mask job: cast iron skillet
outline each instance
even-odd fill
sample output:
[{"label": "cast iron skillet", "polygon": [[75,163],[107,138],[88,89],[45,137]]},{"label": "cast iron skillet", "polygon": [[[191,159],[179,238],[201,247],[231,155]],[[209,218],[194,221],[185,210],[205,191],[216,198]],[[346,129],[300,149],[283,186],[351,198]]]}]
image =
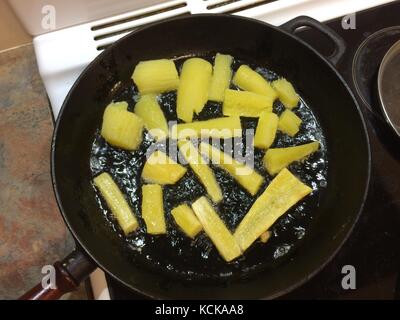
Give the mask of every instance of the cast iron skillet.
[{"label": "cast iron skillet", "polygon": [[[349,235],[360,214],[367,193],[370,171],[370,154],[368,138],[364,122],[356,102],[348,87],[333,66],[338,63],[345,50],[345,45],[342,39],[327,27],[308,17],[297,17],[278,28],[262,22],[237,16],[211,14],[184,17],[156,23],[131,33],[107,49],[89,65],[73,86],[64,103],[57,121],[52,146],[52,174],[55,193],[63,217],[78,244],[77,249],[63,261],[56,263],[58,289],[43,288],[39,285],[21,298],[28,299],[45,299],[58,298],[64,293],[72,290],[98,266],[117,280],[134,290],[152,298],[238,298],[273,298],[284,294],[308,280],[326,265],[340,248]],[[325,133],[328,147],[328,184],[320,203],[313,228],[293,255],[278,267],[267,272],[262,272],[251,278],[226,284],[203,282],[189,283],[170,279],[166,275],[150,271],[135,264],[121,239],[105,222],[95,199],[89,161],[94,132],[100,125],[104,108],[112,99],[113,88],[120,80],[129,79],[133,68],[139,61],[176,56],[204,54],[208,52],[224,52],[255,64],[272,66],[274,71],[294,82],[303,98],[311,105]],[[335,52],[326,59],[293,34],[296,29],[305,26],[315,28],[331,39],[335,45]]]}]

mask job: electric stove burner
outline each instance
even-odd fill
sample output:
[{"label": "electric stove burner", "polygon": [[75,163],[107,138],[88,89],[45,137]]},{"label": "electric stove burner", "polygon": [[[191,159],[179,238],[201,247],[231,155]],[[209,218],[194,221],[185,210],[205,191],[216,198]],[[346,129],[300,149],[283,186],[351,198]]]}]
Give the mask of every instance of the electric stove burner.
[{"label": "electric stove burner", "polygon": [[393,45],[395,43],[400,40],[400,26],[393,26],[377,31],[364,40],[356,52],[353,61],[352,72],[352,76],[355,88],[360,98],[369,110],[381,118],[381,112],[377,97],[377,77],[380,65],[386,53]]}]

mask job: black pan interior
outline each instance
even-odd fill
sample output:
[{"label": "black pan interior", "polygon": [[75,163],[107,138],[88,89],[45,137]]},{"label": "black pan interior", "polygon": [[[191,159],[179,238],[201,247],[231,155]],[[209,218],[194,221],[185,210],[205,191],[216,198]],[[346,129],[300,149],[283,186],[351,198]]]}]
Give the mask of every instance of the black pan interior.
[{"label": "black pan interior", "polygon": [[[100,194],[98,200],[106,218],[132,251],[132,258],[138,263],[157,272],[166,273],[180,279],[191,280],[225,281],[251,277],[262,271],[275,267],[290,255],[300,243],[316,218],[314,214],[327,184],[326,178],[327,170],[327,149],[323,132],[310,108],[302,101],[295,111],[304,120],[300,132],[293,138],[279,131],[272,147],[286,147],[305,143],[316,140],[321,142],[321,149],[302,163],[292,164],[289,169],[308,185],[313,187],[315,191],[294,207],[278,221],[272,229],[273,235],[267,245],[257,242],[240,258],[231,263],[225,262],[220,256],[209,238],[203,233],[193,241],[182,233],[173,221],[170,212],[173,208],[183,203],[190,204],[207,193],[191,170],[176,184],[163,186],[164,204],[168,235],[154,236],[146,234],[144,221],[141,220],[140,229],[128,236],[124,236]],[[143,142],[137,151],[129,152],[111,146],[96,132],[90,160],[93,176],[105,171],[110,173],[123,191],[135,213],[141,218],[141,188],[144,183],[140,176],[146,159],[145,154],[149,150],[159,149],[172,156],[176,156],[177,145],[175,140],[167,139],[156,144],[150,135],[145,132]],[[246,152],[246,158],[265,179],[265,183],[254,197],[249,194],[228,174],[218,167],[211,165],[219,184],[223,190],[224,198],[215,208],[230,230],[234,231],[253,203],[273,178],[264,169],[263,162],[264,150],[252,149],[251,133],[246,136],[245,130],[255,130],[257,118],[242,118],[243,137],[216,141],[221,148],[229,152],[230,146],[234,146],[236,153],[244,160],[242,152]],[[133,109],[139,93],[130,79],[120,84],[120,89],[116,90],[113,101],[127,101],[129,105],[128,109]],[[176,91],[159,95],[160,105],[168,120],[176,122]],[[208,102],[202,112],[195,116],[195,120],[205,120],[223,116],[221,103]],[[278,75],[269,70],[250,64],[251,67],[266,76],[271,81],[277,79]],[[286,108],[277,100],[274,106],[274,110],[278,115]],[[233,70],[248,62],[236,59],[233,64]],[[212,62],[215,55],[211,53],[201,57]],[[178,57],[175,63],[180,68],[185,59]]]},{"label": "black pan interior", "polygon": [[[291,36],[271,26],[251,20],[232,16],[202,15],[160,23],[131,34],[108,49],[93,62],[80,78],[65,101],[56,130],[53,148],[53,174],[58,200],[63,214],[74,235],[88,252],[101,266],[126,285],[151,297],[212,298],[247,298],[274,297],[305,281],[324,265],[341,245],[353,227],[364,199],[369,175],[369,150],[363,123],[352,96],[335,71],[314,51]],[[167,57],[177,57],[197,55],[204,56],[214,52],[226,52],[244,61],[269,68],[294,82],[300,94],[312,109],[325,133],[328,150],[328,184],[315,210],[312,232],[308,233],[303,242],[279,267],[258,273],[256,277],[227,283],[202,282],[190,283],[174,280],[162,273],[149,271],[136,262],[117,233],[110,228],[99,209],[91,183],[92,175],[89,163],[94,133],[100,126],[103,110],[130,77],[133,67],[138,61]]]}]

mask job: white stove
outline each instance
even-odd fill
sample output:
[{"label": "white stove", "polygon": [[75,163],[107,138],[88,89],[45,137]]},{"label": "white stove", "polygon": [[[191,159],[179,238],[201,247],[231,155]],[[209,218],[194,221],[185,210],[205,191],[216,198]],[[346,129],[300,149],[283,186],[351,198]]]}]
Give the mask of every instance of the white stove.
[{"label": "white stove", "polygon": [[[323,21],[342,16],[374,6],[393,1],[394,0],[278,0],[274,1],[252,0],[173,0],[163,2],[158,4],[66,28],[36,36],[33,41],[40,73],[47,91],[52,107],[54,116],[57,117],[64,99],[74,82],[85,67],[106,47],[136,28],[149,23],[184,14],[209,13],[230,13],[255,18],[275,25],[279,25],[299,15],[308,15],[318,20]],[[143,5],[139,0],[138,5]]]},{"label": "white stove", "polygon": [[[394,1],[390,0],[255,0],[144,0],[136,1],[121,0],[117,1],[107,0],[91,0],[84,3],[85,15],[80,10],[77,14],[70,15],[73,19],[62,19],[59,28],[54,31],[44,33],[36,27],[31,25],[24,15],[25,9],[21,6],[22,0],[8,0],[29,31],[35,36],[33,41],[40,74],[42,78],[50,100],[54,117],[57,117],[64,99],[74,82],[85,67],[105,48],[134,29],[144,25],[171,17],[187,14],[206,13],[229,13],[258,19],[274,25],[279,25],[299,15],[308,15],[320,21],[325,21]],[[110,299],[104,274],[99,268],[90,276],[95,299]],[[63,3],[61,10],[65,10],[65,2],[55,0],[53,7],[57,13],[57,4]],[[83,2],[72,0],[67,3],[80,4],[82,10]],[[39,4],[53,1],[34,0]]]}]

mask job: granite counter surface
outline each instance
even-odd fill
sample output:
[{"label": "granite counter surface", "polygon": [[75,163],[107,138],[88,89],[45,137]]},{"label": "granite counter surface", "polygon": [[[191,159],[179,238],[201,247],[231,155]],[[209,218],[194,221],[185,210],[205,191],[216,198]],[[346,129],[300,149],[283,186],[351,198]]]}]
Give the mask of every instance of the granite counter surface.
[{"label": "granite counter surface", "polygon": [[[0,52],[0,299],[13,299],[18,297],[41,280],[41,270],[43,266],[61,259],[73,249],[74,243],[65,225],[57,207],[51,183],[50,168],[50,148],[53,124],[49,103],[37,69],[33,46],[29,44],[11,50]],[[70,299],[87,299],[82,285],[81,290],[66,297]]]}]

